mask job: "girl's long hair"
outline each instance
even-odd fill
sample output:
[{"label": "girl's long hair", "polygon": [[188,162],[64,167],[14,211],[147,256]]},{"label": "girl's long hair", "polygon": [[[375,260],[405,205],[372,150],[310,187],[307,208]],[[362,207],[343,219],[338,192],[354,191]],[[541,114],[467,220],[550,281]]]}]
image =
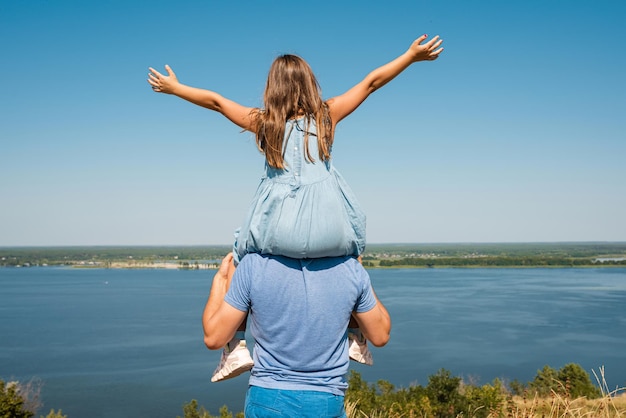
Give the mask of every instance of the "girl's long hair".
[{"label": "girl's long hair", "polygon": [[[311,162],[316,161],[310,154],[308,146],[309,135],[316,135],[318,139],[319,159],[323,161],[329,160],[333,140],[332,135],[332,125],[327,104],[322,100],[320,87],[309,65],[300,57],[288,54],[277,57],[270,67],[264,97],[264,109],[256,111],[256,139],[257,145],[266,158],[268,164],[275,168],[284,169],[283,146],[286,121],[290,119],[303,116],[305,120],[305,130],[304,146],[305,158]],[[311,119],[314,119],[317,127],[316,134],[310,133]]]}]

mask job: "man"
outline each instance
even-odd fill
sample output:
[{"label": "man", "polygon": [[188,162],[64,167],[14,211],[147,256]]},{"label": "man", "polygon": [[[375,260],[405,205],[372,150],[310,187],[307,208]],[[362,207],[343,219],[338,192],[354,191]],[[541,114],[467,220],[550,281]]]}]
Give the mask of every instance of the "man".
[{"label": "man", "polygon": [[356,258],[350,257],[308,259],[302,260],[254,253],[246,255],[235,270],[231,253],[223,259],[219,270],[214,277],[210,295],[203,314],[204,342],[209,349],[221,349],[232,338],[249,311],[251,333],[255,340],[254,359],[245,406],[245,417],[273,416],[294,417],[345,417],[344,396],[347,385],[345,377],[349,364],[346,331],[352,312],[363,334],[374,346],[383,346],[388,342],[391,325],[388,313],[373,291],[368,275]]}]

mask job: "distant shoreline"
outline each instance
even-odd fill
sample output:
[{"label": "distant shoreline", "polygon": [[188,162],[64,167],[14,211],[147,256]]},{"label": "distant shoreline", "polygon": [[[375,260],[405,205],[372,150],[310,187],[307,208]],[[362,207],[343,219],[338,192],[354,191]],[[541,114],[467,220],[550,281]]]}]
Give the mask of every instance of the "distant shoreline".
[{"label": "distant shoreline", "polygon": [[[60,268],[83,269],[109,269],[142,270],[216,270],[220,267],[218,263],[191,263],[188,265],[183,265],[172,263],[137,263],[115,262],[108,265],[88,264],[80,264],[28,265],[4,266],[0,265],[0,269],[23,268],[29,269],[36,268]],[[549,269],[577,269],[600,268],[626,268],[626,264],[616,264],[596,263],[588,265],[479,265],[442,265],[430,266],[402,265],[402,264],[390,266],[370,265],[363,265],[367,269],[381,270],[390,269],[413,269],[417,270],[424,269],[536,269],[540,268]]]},{"label": "distant shoreline", "polygon": [[[626,267],[626,242],[568,242],[564,243],[483,243],[435,244],[369,244],[361,259],[365,268],[549,268]],[[0,247],[0,267],[70,266],[78,268],[146,269],[168,269],[205,270],[217,268],[222,258],[232,250],[231,246],[77,246],[73,247]]]}]

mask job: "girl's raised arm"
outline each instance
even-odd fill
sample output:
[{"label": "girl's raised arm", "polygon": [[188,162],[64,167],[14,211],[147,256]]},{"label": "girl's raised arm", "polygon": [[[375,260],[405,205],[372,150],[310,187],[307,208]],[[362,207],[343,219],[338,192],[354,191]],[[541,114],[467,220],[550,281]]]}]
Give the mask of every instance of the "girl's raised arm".
[{"label": "girl's raised arm", "polygon": [[155,92],[171,94],[197,105],[220,113],[241,128],[250,131],[255,132],[254,120],[252,116],[255,108],[243,106],[212,91],[188,86],[180,83],[172,69],[166,64],[167,76],[150,67],[148,77],[148,82],[152,87]]},{"label": "girl's raised arm", "polygon": [[374,70],[370,73],[360,82],[343,94],[328,100],[328,104],[331,118],[335,125],[351,113],[372,93],[393,79],[413,63],[419,61],[437,59],[443,48],[439,48],[442,42],[438,35],[434,37],[429,41],[423,44],[422,43],[427,39],[428,35],[423,35],[415,40],[407,51],[392,61]]}]

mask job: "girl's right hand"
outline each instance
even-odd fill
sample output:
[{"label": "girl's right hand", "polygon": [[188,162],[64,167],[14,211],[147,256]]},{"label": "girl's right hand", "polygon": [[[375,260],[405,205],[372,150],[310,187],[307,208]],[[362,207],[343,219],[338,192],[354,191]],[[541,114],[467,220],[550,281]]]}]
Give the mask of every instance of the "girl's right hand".
[{"label": "girl's right hand", "polygon": [[409,49],[409,52],[412,56],[412,61],[414,62],[426,60],[433,60],[437,59],[444,48],[439,48],[443,40],[439,38],[439,35],[434,36],[432,39],[424,44],[422,44],[428,37],[428,35],[424,34],[413,42]]},{"label": "girl's right hand", "polygon": [[161,93],[171,94],[178,83],[177,77],[169,65],[164,65],[168,75],[166,76],[160,73],[156,70],[151,67],[149,69],[148,79],[148,83],[152,86],[153,91]]}]

